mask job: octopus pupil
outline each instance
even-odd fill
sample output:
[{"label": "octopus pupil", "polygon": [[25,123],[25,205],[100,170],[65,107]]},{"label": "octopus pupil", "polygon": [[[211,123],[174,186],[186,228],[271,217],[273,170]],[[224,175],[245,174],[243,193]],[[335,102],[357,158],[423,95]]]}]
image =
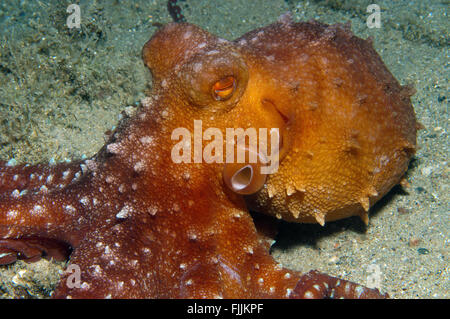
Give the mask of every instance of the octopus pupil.
[{"label": "octopus pupil", "polygon": [[234,92],[236,88],[236,81],[234,77],[232,76],[228,76],[218,81],[214,84],[212,88],[213,90],[213,98],[219,101],[223,101],[226,100],[230,98]]}]

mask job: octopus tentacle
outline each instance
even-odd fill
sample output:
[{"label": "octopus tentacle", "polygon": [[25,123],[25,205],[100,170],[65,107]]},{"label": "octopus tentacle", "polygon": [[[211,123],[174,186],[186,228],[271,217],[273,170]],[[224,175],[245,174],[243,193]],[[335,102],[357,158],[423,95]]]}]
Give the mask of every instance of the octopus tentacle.
[{"label": "octopus tentacle", "polygon": [[58,188],[62,188],[77,180],[82,174],[85,161],[76,161],[78,162],[66,163],[61,163],[53,165],[43,164],[30,165],[26,164],[10,165],[4,162],[0,162],[0,193],[9,193],[14,196],[18,196],[22,193],[27,193],[37,191],[41,188],[45,189]]},{"label": "octopus tentacle", "polygon": [[42,258],[51,259],[58,261],[62,261],[66,260],[70,253],[70,247],[66,244],[60,241],[54,240],[49,240],[45,238],[21,238],[19,239],[0,239],[0,265],[10,264],[19,259],[29,262],[35,262]]},{"label": "octopus tentacle", "polygon": [[[60,238],[64,240],[70,240],[71,236],[66,230],[76,231],[78,227],[73,224],[78,222],[80,217],[76,213],[85,210],[84,198],[83,193],[86,195],[86,192],[78,193],[75,191],[80,187],[74,187],[71,194],[69,189],[40,192],[33,194],[27,194],[17,197],[11,197],[1,196],[0,205],[0,237],[8,239],[17,238],[24,235],[51,238]],[[61,199],[61,192],[69,193],[64,202]]]},{"label": "octopus tentacle", "polygon": [[[134,245],[133,234],[135,229],[126,221],[109,228],[94,230],[82,239],[77,248],[72,254],[66,271],[63,275],[59,284],[51,297],[56,298],[155,298],[159,292],[157,283],[152,272],[147,272],[138,265],[146,263],[152,263],[155,251],[141,251]],[[145,294],[146,286],[155,292],[152,294]],[[136,277],[130,278],[130,272],[134,273]]]},{"label": "octopus tentacle", "polygon": [[76,245],[78,238],[82,237],[81,233],[87,218],[83,216],[86,210],[92,207],[92,201],[88,196],[91,192],[85,179],[89,170],[85,161],[46,166],[42,164],[34,165],[0,166],[0,265],[11,263],[18,259],[22,259],[28,262],[36,261],[42,257],[63,260],[67,258],[71,246]]},{"label": "octopus tentacle", "polygon": [[389,298],[388,293],[381,294],[378,289],[372,289],[352,282],[327,275],[314,270],[313,270],[301,276],[301,277],[290,298],[315,299],[331,298],[336,299],[382,299]]}]

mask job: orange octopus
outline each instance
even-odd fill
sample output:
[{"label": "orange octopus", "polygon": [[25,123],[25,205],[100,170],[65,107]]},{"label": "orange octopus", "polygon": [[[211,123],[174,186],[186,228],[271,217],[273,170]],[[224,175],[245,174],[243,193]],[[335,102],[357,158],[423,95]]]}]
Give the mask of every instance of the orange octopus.
[{"label": "orange octopus", "polygon": [[[189,23],[172,23],[159,30],[144,46],[143,59],[153,76],[153,90],[133,115],[123,119],[99,153],[88,160],[52,165],[16,165],[4,162],[0,167],[0,264],[12,263],[19,258],[31,261],[44,257],[64,258],[70,253],[68,269],[79,269],[79,283],[71,281],[75,273],[67,272],[52,297],[81,298],[371,298],[387,297],[378,291],[314,271],[304,274],[284,268],[270,256],[267,236],[260,232],[249,213],[249,209],[295,222],[320,223],[357,215],[367,224],[369,208],[403,178],[416,146],[416,120],[410,101],[413,89],[401,86],[386,68],[370,42],[354,36],[347,26],[309,22],[295,23],[285,14],[278,22],[250,32],[231,42],[218,38]],[[277,137],[266,144],[272,146],[276,144],[277,170],[265,174],[261,169],[267,160],[260,148],[256,149],[246,142],[240,146],[246,158],[243,162],[197,160],[207,152],[204,141],[215,139],[209,145],[210,154],[220,155],[219,148],[230,144],[218,139],[217,129],[225,136],[229,128],[276,130]],[[192,136],[183,133],[197,131],[204,134],[198,149]],[[206,134],[209,128],[216,128],[215,134]],[[257,161],[250,161],[251,154],[256,155]],[[174,134],[181,127],[183,134]],[[174,154],[183,157],[174,161]]]}]

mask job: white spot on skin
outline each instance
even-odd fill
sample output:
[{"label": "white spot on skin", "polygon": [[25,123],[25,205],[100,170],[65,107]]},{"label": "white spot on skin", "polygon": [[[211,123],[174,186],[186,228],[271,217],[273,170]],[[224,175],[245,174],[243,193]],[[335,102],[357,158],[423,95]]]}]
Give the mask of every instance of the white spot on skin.
[{"label": "white spot on skin", "polygon": [[20,193],[18,189],[15,189],[11,194],[12,197],[14,198],[18,198],[20,197]]},{"label": "white spot on skin", "polygon": [[39,205],[36,205],[32,208],[34,209],[30,212],[33,214],[38,214],[38,215],[44,212],[44,211],[43,207]]},{"label": "white spot on skin", "polygon": [[365,291],[365,288],[362,286],[357,286],[355,289],[356,295],[356,297],[358,300]]},{"label": "white spot on skin", "polygon": [[6,215],[7,219],[13,219],[18,218],[16,217],[20,214],[15,210],[10,210],[12,211],[8,211],[8,213]]},{"label": "white spot on skin", "polygon": [[202,69],[202,63],[195,63],[193,67],[193,71],[197,73]]},{"label": "white spot on skin", "polygon": [[183,37],[185,40],[189,39],[192,35],[192,31],[189,30],[185,32],[183,36]]},{"label": "white spot on skin", "polygon": [[116,143],[112,143],[107,145],[107,151],[113,154],[119,154],[121,152],[121,148],[120,144]]},{"label": "white spot on skin", "polygon": [[94,268],[94,272],[93,270],[94,275],[99,276],[101,275],[102,270],[100,266],[99,265],[95,265]]},{"label": "white spot on skin", "polygon": [[10,159],[6,164],[6,166],[11,167],[15,166],[16,164],[17,166],[17,161],[14,159]]},{"label": "white spot on skin", "polygon": [[304,294],[304,298],[307,299],[314,299],[314,294],[310,291],[306,291]]},{"label": "white spot on skin", "polygon": [[289,297],[291,295],[292,291],[293,290],[289,288],[287,289],[286,290],[286,297]]},{"label": "white spot on skin", "polygon": [[145,145],[153,144],[153,138],[150,136],[145,136],[140,138],[140,142]]},{"label": "white spot on skin", "polygon": [[196,234],[192,232],[189,232],[188,234],[188,238],[192,241],[198,240],[196,239],[198,238]]},{"label": "white spot on skin", "polygon": [[69,205],[65,205],[67,206],[64,206],[64,210],[69,214],[71,215],[75,213],[76,211],[76,210],[73,206]]},{"label": "white spot on skin", "polygon": [[217,50],[213,50],[209,51],[205,54],[207,55],[211,55],[219,53],[219,51]]},{"label": "white spot on skin", "polygon": [[87,166],[88,169],[92,171],[95,171],[97,168],[97,163],[93,160],[86,160],[85,162]]},{"label": "white spot on skin", "polygon": [[43,193],[47,193],[48,192],[48,188],[44,185],[42,185],[39,190],[39,192]]},{"label": "white spot on skin", "polygon": [[243,46],[247,45],[247,41],[245,39],[241,39],[238,43],[239,45]]},{"label": "white spot on skin", "polygon": [[127,205],[126,205],[116,214],[116,218],[123,219],[124,219],[130,216],[129,215],[132,209]]},{"label": "white spot on skin", "polygon": [[51,183],[53,179],[53,175],[51,173],[46,179],[46,183]]},{"label": "white spot on skin", "polygon": [[253,255],[254,252],[252,247],[247,246],[247,247],[244,248],[244,249],[248,254]]},{"label": "white spot on skin", "polygon": [[63,172],[62,177],[64,180],[67,179],[70,173],[70,170],[65,171]]},{"label": "white spot on skin", "polygon": [[136,266],[138,264],[138,260],[134,259],[135,260],[131,260],[130,263],[132,266]]},{"label": "white spot on skin", "polygon": [[168,111],[167,110],[163,110],[161,113],[161,116],[165,119],[167,119],[169,115]]},{"label": "white spot on skin", "polygon": [[107,176],[105,179],[105,181],[109,184],[114,182],[114,178],[110,176]]},{"label": "white spot on skin", "polygon": [[145,163],[142,161],[140,161],[136,163],[133,168],[134,168],[134,169],[137,173],[141,172],[145,170]]},{"label": "white spot on skin", "polygon": [[335,289],[332,289],[331,291],[330,298],[334,299],[335,291]]},{"label": "white spot on skin", "polygon": [[240,219],[242,216],[240,212],[238,212],[234,214],[233,217],[237,219]]},{"label": "white spot on skin", "polygon": [[81,176],[81,172],[77,172],[74,176],[73,181],[77,181]]},{"label": "white spot on skin", "polygon": [[90,202],[88,197],[86,196],[85,196],[80,199],[80,203],[84,205],[84,206],[88,206]]},{"label": "white spot on skin", "polygon": [[151,216],[155,216],[158,211],[159,210],[155,207],[150,207],[149,206],[148,211]]},{"label": "white spot on skin", "polygon": [[344,288],[345,290],[345,295],[349,295],[350,294],[351,286],[349,283],[346,283]]},{"label": "white spot on skin", "polygon": [[80,164],[80,167],[83,174],[86,174],[88,172],[88,168],[87,165],[84,164]]}]

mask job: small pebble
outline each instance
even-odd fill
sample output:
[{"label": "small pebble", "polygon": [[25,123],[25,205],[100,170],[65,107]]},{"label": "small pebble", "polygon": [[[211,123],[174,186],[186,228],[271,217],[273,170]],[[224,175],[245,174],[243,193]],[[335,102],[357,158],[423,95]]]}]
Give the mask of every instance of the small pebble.
[{"label": "small pebble", "polygon": [[329,260],[330,263],[336,263],[337,262],[339,258],[336,256],[332,256]]},{"label": "small pebble", "polygon": [[413,237],[411,239],[410,237],[409,243],[408,243],[410,247],[414,247],[418,245],[420,243],[420,239]]},{"label": "small pebble", "polygon": [[425,191],[425,189],[424,188],[419,186],[420,187],[416,187],[416,191],[419,193],[421,193]]},{"label": "small pebble", "polygon": [[433,171],[433,167],[431,166],[427,166],[429,167],[422,168],[421,171],[424,176],[428,176],[431,175],[432,171]]},{"label": "small pebble", "polygon": [[398,213],[402,214],[403,215],[410,214],[411,212],[412,211],[404,207],[398,207]]}]

